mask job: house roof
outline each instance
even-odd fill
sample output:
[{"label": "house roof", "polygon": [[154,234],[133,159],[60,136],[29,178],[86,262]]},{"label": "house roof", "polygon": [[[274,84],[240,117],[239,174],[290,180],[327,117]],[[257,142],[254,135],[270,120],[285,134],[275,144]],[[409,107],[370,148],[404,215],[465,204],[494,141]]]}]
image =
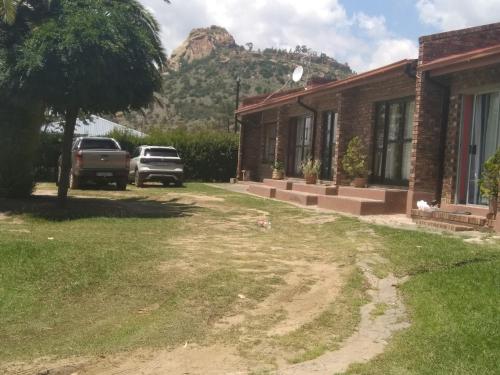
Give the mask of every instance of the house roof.
[{"label": "house roof", "polygon": [[[122,132],[128,133],[134,136],[141,137],[147,136],[146,134],[136,130],[110,121],[95,115],[91,115],[87,120],[82,120],[78,119],[75,128],[75,137],[80,136],[97,137],[102,136],[106,136],[111,132],[116,130]],[[61,122],[53,122],[43,126],[41,131],[49,133],[63,133],[63,128]]]},{"label": "house roof", "polygon": [[246,114],[281,105],[294,102],[300,97],[313,95],[324,91],[337,89],[340,90],[359,86],[371,82],[387,78],[387,76],[396,73],[400,73],[403,69],[407,69],[409,66],[416,65],[417,60],[413,59],[406,59],[372,70],[340,80],[308,87],[281,92],[271,96],[267,95],[261,95],[245,99],[240,107],[235,114]]},{"label": "house roof", "polygon": [[440,58],[424,64],[422,64],[417,68],[422,71],[429,71],[432,76],[438,76],[464,70],[482,67],[493,64],[500,63],[500,44],[498,44],[493,46],[484,48],[477,49],[464,53],[451,55],[446,57]]}]

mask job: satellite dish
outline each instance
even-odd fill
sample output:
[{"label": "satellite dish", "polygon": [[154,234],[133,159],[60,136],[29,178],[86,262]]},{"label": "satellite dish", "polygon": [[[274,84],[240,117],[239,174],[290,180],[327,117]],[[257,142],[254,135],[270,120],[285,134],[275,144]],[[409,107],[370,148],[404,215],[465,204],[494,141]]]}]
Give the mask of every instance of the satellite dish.
[{"label": "satellite dish", "polygon": [[304,68],[301,66],[297,66],[294,71],[292,76],[292,80],[296,83],[300,81],[302,78],[304,72]]}]

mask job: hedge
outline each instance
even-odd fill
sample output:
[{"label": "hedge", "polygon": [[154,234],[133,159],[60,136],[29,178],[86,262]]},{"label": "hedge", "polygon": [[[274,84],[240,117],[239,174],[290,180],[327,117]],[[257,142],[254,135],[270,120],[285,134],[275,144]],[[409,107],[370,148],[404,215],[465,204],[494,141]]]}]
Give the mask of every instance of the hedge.
[{"label": "hedge", "polygon": [[[190,132],[182,130],[167,131],[153,130],[149,135],[143,138],[134,136],[129,133],[113,132],[108,136],[115,138],[124,149],[132,153],[135,147],[142,145],[163,146],[174,146],[179,153],[184,163],[185,176],[186,180],[205,181],[226,181],[235,176],[237,163],[238,139],[236,134],[211,131],[202,131]],[[37,181],[46,180],[54,181],[57,161],[60,151],[60,143],[61,135],[54,135],[44,134],[41,138],[38,162],[36,170]]]}]

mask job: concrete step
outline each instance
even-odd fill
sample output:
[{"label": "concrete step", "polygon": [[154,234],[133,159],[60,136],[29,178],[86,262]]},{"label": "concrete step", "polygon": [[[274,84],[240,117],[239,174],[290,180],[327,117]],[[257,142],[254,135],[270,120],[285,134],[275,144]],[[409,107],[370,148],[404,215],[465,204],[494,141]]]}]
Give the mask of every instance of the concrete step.
[{"label": "concrete step", "polygon": [[248,186],[247,191],[253,194],[269,198],[274,198],[276,194],[276,188],[269,186],[268,186],[261,184],[252,184]]},{"label": "concrete step", "polygon": [[364,188],[358,188],[347,186],[340,186],[338,190],[338,195],[342,196],[383,201],[386,204],[385,213],[389,214],[392,213],[406,213],[407,195],[407,190],[399,189]]},{"label": "concrete step", "polygon": [[284,180],[264,179],[263,184],[283,190],[291,190],[293,185],[293,181]]},{"label": "concrete step", "polygon": [[295,191],[305,192],[308,193],[322,195],[336,195],[337,193],[337,188],[334,186],[330,186],[319,184],[293,183],[292,190]]},{"label": "concrete step", "polygon": [[464,225],[441,221],[435,220],[416,219],[414,220],[417,225],[424,226],[430,228],[450,231],[455,232],[472,231],[476,229],[472,227]]},{"label": "concrete step", "polygon": [[411,217],[418,219],[433,219],[439,221],[449,222],[481,227],[487,226],[487,218],[482,216],[472,215],[457,214],[450,212],[442,210],[430,211],[424,211],[416,209],[413,209],[411,213]]},{"label": "concrete step", "polygon": [[306,206],[316,205],[318,201],[318,195],[307,193],[296,191],[288,190],[284,190],[276,189],[275,199],[296,203]]},{"label": "concrete step", "polygon": [[383,200],[378,200],[354,197],[320,195],[318,198],[318,207],[351,214],[356,215],[371,215],[386,214],[385,204]]}]

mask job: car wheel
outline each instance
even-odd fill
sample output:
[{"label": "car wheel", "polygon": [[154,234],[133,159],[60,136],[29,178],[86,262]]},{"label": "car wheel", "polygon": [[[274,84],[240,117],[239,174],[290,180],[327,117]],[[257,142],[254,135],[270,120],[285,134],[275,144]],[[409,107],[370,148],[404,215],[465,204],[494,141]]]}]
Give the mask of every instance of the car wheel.
[{"label": "car wheel", "polygon": [[121,179],[116,182],[117,188],[117,190],[121,191],[125,191],[127,186],[128,180],[129,179]]},{"label": "car wheel", "polygon": [[175,182],[175,186],[177,187],[181,187],[183,186],[183,182],[182,180],[178,180]]},{"label": "car wheel", "polygon": [[81,181],[80,180],[80,179],[71,172],[70,171],[70,175],[69,188],[72,189],[79,189]]},{"label": "car wheel", "polygon": [[136,170],[135,175],[135,179],[134,179],[136,187],[141,188],[144,186],[144,181],[139,172],[139,171]]},{"label": "car wheel", "polygon": [[168,187],[170,184],[170,182],[168,181],[162,181],[162,185],[165,187]]}]

